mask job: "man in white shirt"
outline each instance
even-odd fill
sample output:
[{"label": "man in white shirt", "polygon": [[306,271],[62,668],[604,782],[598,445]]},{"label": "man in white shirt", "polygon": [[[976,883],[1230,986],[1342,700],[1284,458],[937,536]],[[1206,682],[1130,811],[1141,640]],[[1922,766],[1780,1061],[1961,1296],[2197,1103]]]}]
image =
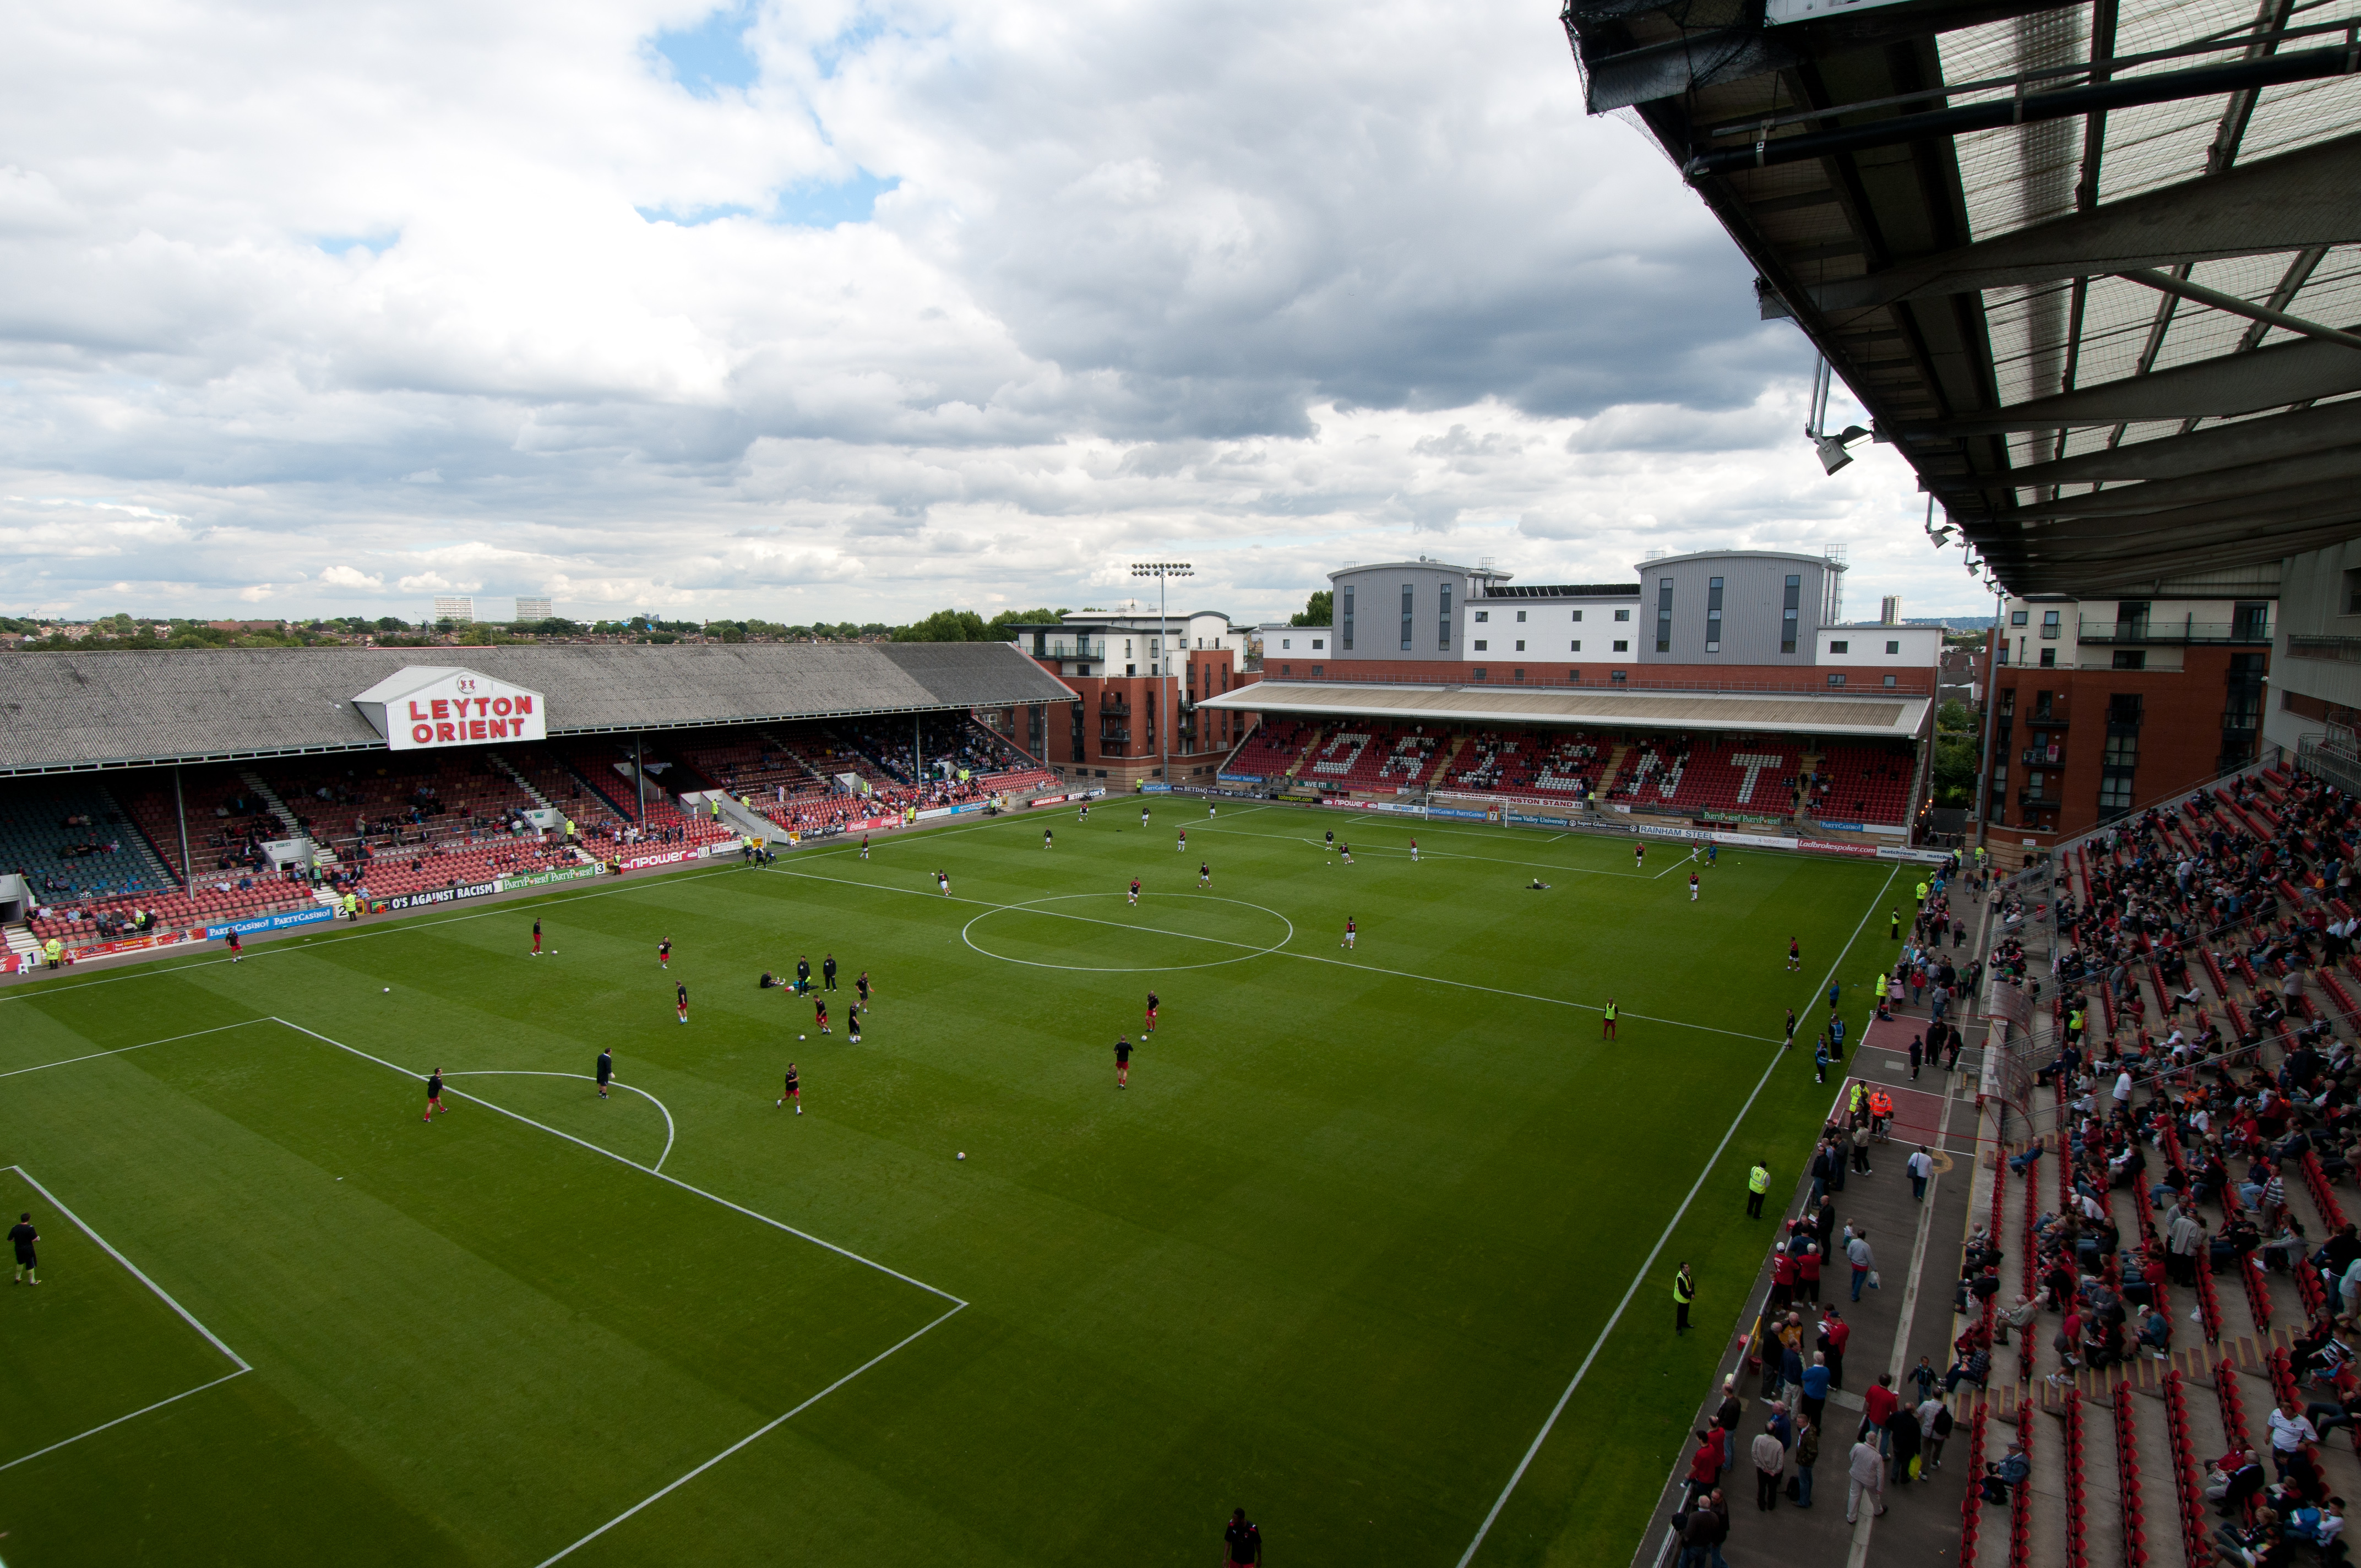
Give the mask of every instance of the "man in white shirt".
[{"label": "man in white shirt", "polygon": [[2295,1400],[2287,1398],[2268,1417],[2274,1465],[2280,1479],[2285,1479],[2289,1464],[2304,1444],[2318,1442],[2318,1434]]},{"label": "man in white shirt", "polygon": [[2116,1109],[2121,1110],[2127,1107],[2133,1092],[2133,1080],[2129,1069],[2120,1070],[2113,1091],[2113,1096]]},{"label": "man in white shirt", "polygon": [[1907,1160],[1905,1168],[1912,1185],[1915,1201],[1923,1201],[1927,1184],[1934,1170],[1934,1164],[1927,1147],[1922,1145]]}]

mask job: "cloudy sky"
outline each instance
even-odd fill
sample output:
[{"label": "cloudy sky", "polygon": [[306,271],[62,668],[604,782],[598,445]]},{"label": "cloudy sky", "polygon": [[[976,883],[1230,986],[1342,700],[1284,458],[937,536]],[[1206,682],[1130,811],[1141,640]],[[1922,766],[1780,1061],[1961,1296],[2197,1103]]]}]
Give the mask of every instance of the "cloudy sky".
[{"label": "cloudy sky", "polygon": [[1194,560],[1189,600],[1256,619],[1293,608],[1348,560],[1493,557],[1525,581],[1615,580],[1649,549],[1849,544],[1854,607],[1899,591],[1910,614],[1984,607],[1959,558],[1927,545],[1911,475],[1883,448],[1828,479],[1801,436],[1812,356],[1791,325],[1757,321],[1748,269],[1660,154],[1620,122],[1587,119],[1553,1],[1000,4],[412,0],[323,5],[220,0],[90,0],[14,9],[0,102],[0,608],[14,613],[425,614],[434,592],[554,597],[561,613],[898,620],[936,609],[1120,603],[1140,555]]}]

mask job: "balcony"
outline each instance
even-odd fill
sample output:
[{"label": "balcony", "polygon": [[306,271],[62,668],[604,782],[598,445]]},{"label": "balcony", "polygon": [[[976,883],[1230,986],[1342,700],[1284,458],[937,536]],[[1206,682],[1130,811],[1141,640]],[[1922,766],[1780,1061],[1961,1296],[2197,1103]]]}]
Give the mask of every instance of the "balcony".
[{"label": "balcony", "polygon": [[2019,791],[2016,798],[2021,807],[2028,809],[2058,809],[2063,806],[2062,794],[2055,792],[2043,793],[2026,789]]},{"label": "balcony", "polygon": [[2272,639],[2272,625],[2267,617],[2250,617],[2228,622],[2196,622],[2191,616],[2174,620],[2151,618],[2137,620],[2086,620],[2079,623],[2078,642],[2092,645],[2268,645]]},{"label": "balcony", "polygon": [[2032,728],[2063,729],[2069,727],[2069,716],[2063,708],[2044,712],[2037,712],[2021,718],[2019,721]]}]

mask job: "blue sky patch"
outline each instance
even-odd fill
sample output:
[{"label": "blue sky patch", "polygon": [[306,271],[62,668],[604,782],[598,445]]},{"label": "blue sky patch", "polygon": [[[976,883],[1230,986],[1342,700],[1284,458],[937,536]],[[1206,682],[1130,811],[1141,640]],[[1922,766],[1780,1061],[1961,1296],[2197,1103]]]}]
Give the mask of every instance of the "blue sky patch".
[{"label": "blue sky patch", "polygon": [[884,179],[860,169],[852,179],[836,183],[798,186],[781,192],[770,221],[786,225],[825,228],[846,223],[870,222],[877,199],[900,186],[900,177]]},{"label": "blue sky patch", "polygon": [[752,22],[751,6],[741,4],[715,10],[691,29],[659,31],[653,39],[653,49],[669,64],[674,79],[695,97],[712,99],[724,88],[744,89],[759,76],[759,66],[746,46],[746,36]]},{"label": "blue sky patch", "polygon": [[329,254],[341,257],[358,247],[373,254],[380,254],[398,242],[400,235],[396,232],[368,236],[316,236],[313,243],[320,249]]},{"label": "blue sky patch", "polygon": [[845,58],[860,52],[884,31],[884,24],[882,18],[864,12],[856,22],[843,29],[831,39],[813,49],[813,57],[823,78],[834,78]]},{"label": "blue sky patch", "polygon": [[741,204],[727,203],[715,206],[692,208],[683,212],[663,207],[635,207],[637,214],[647,223],[668,223],[684,227],[700,226],[728,217],[749,215],[752,210]]}]

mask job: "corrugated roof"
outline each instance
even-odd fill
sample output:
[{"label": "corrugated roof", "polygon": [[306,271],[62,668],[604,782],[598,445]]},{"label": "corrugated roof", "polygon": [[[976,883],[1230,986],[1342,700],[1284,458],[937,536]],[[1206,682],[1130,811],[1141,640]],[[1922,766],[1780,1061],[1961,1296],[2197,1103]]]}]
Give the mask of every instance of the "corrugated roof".
[{"label": "corrugated roof", "polygon": [[221,650],[17,653],[0,657],[0,774],[381,747],[385,744],[352,706],[353,697],[408,665],[457,665],[544,695],[549,735],[652,729],[1072,700],[1074,693],[1012,644],[738,644],[675,646],[566,644],[471,648]]},{"label": "corrugated roof", "polygon": [[1293,716],[1355,716],[1408,722],[1433,720],[1455,723],[1542,724],[1744,732],[1780,731],[1907,740],[1916,736],[1930,704],[1925,697],[1841,697],[1806,693],[1752,695],[1694,694],[1611,687],[1526,689],[1502,685],[1400,686],[1266,681],[1201,701],[1196,707]]}]

